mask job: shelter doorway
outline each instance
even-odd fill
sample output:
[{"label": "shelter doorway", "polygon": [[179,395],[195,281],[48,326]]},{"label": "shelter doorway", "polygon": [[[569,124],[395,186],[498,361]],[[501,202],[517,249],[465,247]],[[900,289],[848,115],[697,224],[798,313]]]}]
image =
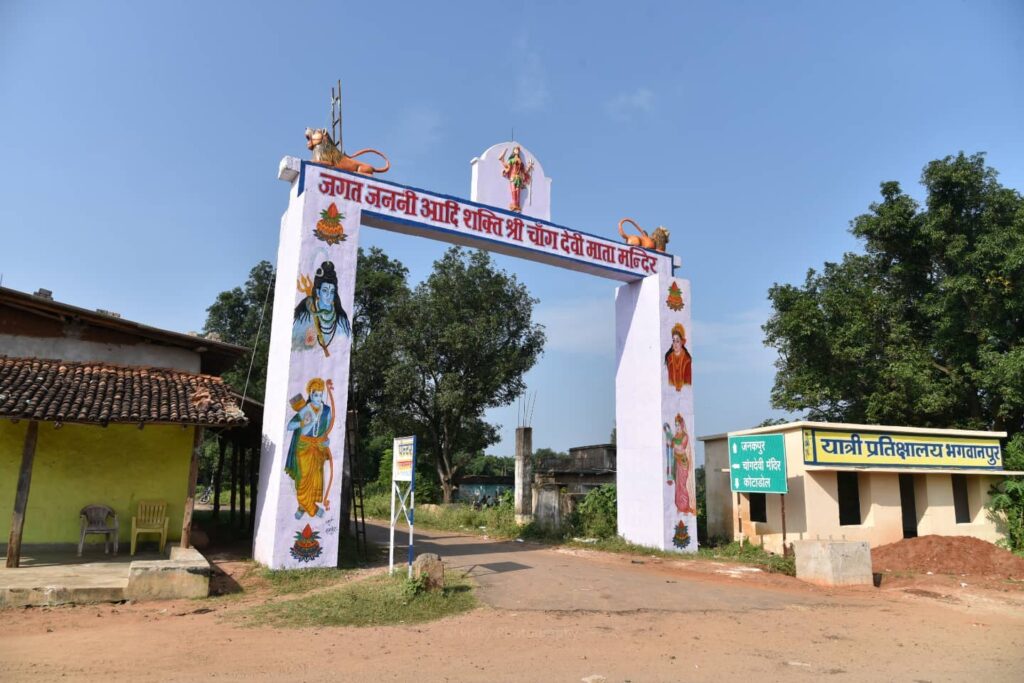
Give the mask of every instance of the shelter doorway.
[{"label": "shelter doorway", "polygon": [[898,475],[902,516],[903,538],[914,538],[918,536],[917,527],[917,518],[915,498],[914,479],[914,474],[902,473]]}]

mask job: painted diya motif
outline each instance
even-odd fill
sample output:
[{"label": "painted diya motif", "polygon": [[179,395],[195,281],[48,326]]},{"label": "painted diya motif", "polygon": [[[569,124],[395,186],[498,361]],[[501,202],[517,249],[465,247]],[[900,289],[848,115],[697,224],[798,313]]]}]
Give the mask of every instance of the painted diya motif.
[{"label": "painted diya motif", "polygon": [[346,217],[339,211],[335,203],[332,202],[326,210],[320,211],[321,219],[318,221],[314,230],[314,235],[319,239],[331,245],[337,244],[347,239],[341,220]]},{"label": "painted diya motif", "polygon": [[323,551],[319,541],[319,532],[312,530],[309,524],[306,524],[303,530],[295,534],[295,541],[290,551],[291,556],[299,562],[310,562],[319,557]]},{"label": "painted diya motif", "polygon": [[666,303],[669,309],[676,311],[681,311],[684,307],[684,302],[682,297],[682,293],[676,282],[673,281],[670,286]]},{"label": "painted diya motif", "polygon": [[679,521],[676,526],[674,535],[672,541],[674,546],[681,549],[687,548],[690,545],[691,539],[688,529],[684,521]]}]

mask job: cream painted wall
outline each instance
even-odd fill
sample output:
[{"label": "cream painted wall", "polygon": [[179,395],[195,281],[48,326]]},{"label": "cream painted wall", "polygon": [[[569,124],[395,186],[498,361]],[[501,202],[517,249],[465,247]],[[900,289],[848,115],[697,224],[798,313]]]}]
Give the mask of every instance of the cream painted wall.
[{"label": "cream painted wall", "polygon": [[[862,479],[867,481],[870,494],[871,516],[865,520],[865,526],[873,529],[873,536],[877,542],[873,545],[879,545],[900,540],[903,536],[901,499],[899,489],[899,476],[895,473],[872,473],[868,475],[861,475]],[[864,500],[862,492],[862,516],[864,512]]]},{"label": "cream painted wall", "polygon": [[[169,539],[180,539],[194,429],[177,426],[152,425],[140,430],[135,426],[112,425],[105,428],[89,425],[66,424],[60,430],[45,422],[40,424],[23,537],[24,544],[77,544],[80,531],[79,510],[87,504],[105,504],[113,507],[119,516],[121,542],[129,541],[132,516],[140,499],[158,499],[168,501]],[[0,420],[0,540],[8,538],[27,422],[23,420],[16,424],[9,420]],[[88,536],[89,543],[102,543],[102,536]]]},{"label": "cream painted wall", "polygon": [[922,515],[919,509],[920,522],[918,528],[919,535],[936,534],[951,536],[972,536],[994,542],[1002,537],[993,521],[989,520],[984,508],[990,487],[998,481],[998,477],[972,476],[967,478],[968,498],[968,509],[971,513],[972,521],[968,523],[956,523],[954,501],[951,476],[948,474],[922,475],[915,476],[915,485],[918,476],[925,480],[923,484],[927,491],[929,505]]}]

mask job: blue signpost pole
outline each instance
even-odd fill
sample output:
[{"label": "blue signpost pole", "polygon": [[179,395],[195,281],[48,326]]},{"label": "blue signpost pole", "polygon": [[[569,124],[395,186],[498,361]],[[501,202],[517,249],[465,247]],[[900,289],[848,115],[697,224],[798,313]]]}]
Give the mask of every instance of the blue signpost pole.
[{"label": "blue signpost pole", "polygon": [[412,476],[410,482],[408,518],[409,526],[408,563],[408,576],[412,579],[412,567],[414,559],[414,525],[415,505],[414,501],[415,491],[415,480],[417,453],[417,438],[414,434],[413,441]]}]

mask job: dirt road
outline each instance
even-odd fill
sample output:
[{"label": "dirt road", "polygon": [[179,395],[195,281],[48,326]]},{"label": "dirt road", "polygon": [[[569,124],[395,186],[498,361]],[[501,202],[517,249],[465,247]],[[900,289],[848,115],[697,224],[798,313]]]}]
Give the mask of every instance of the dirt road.
[{"label": "dirt road", "polygon": [[[1007,590],[979,589],[951,577],[928,577],[923,585],[906,578],[887,588],[822,590],[787,577],[754,572],[738,566],[566,551],[528,544],[500,543],[448,533],[431,533],[417,549],[437,552],[475,577],[484,606],[469,614],[426,625],[360,629],[340,628],[289,630],[245,627],[232,617],[249,605],[269,598],[258,590],[212,600],[8,611],[0,614],[0,680],[228,680],[591,681],[766,680],[1019,681],[1024,660],[1024,592],[1008,585]],[[247,564],[225,562],[222,568],[242,579]]]}]

